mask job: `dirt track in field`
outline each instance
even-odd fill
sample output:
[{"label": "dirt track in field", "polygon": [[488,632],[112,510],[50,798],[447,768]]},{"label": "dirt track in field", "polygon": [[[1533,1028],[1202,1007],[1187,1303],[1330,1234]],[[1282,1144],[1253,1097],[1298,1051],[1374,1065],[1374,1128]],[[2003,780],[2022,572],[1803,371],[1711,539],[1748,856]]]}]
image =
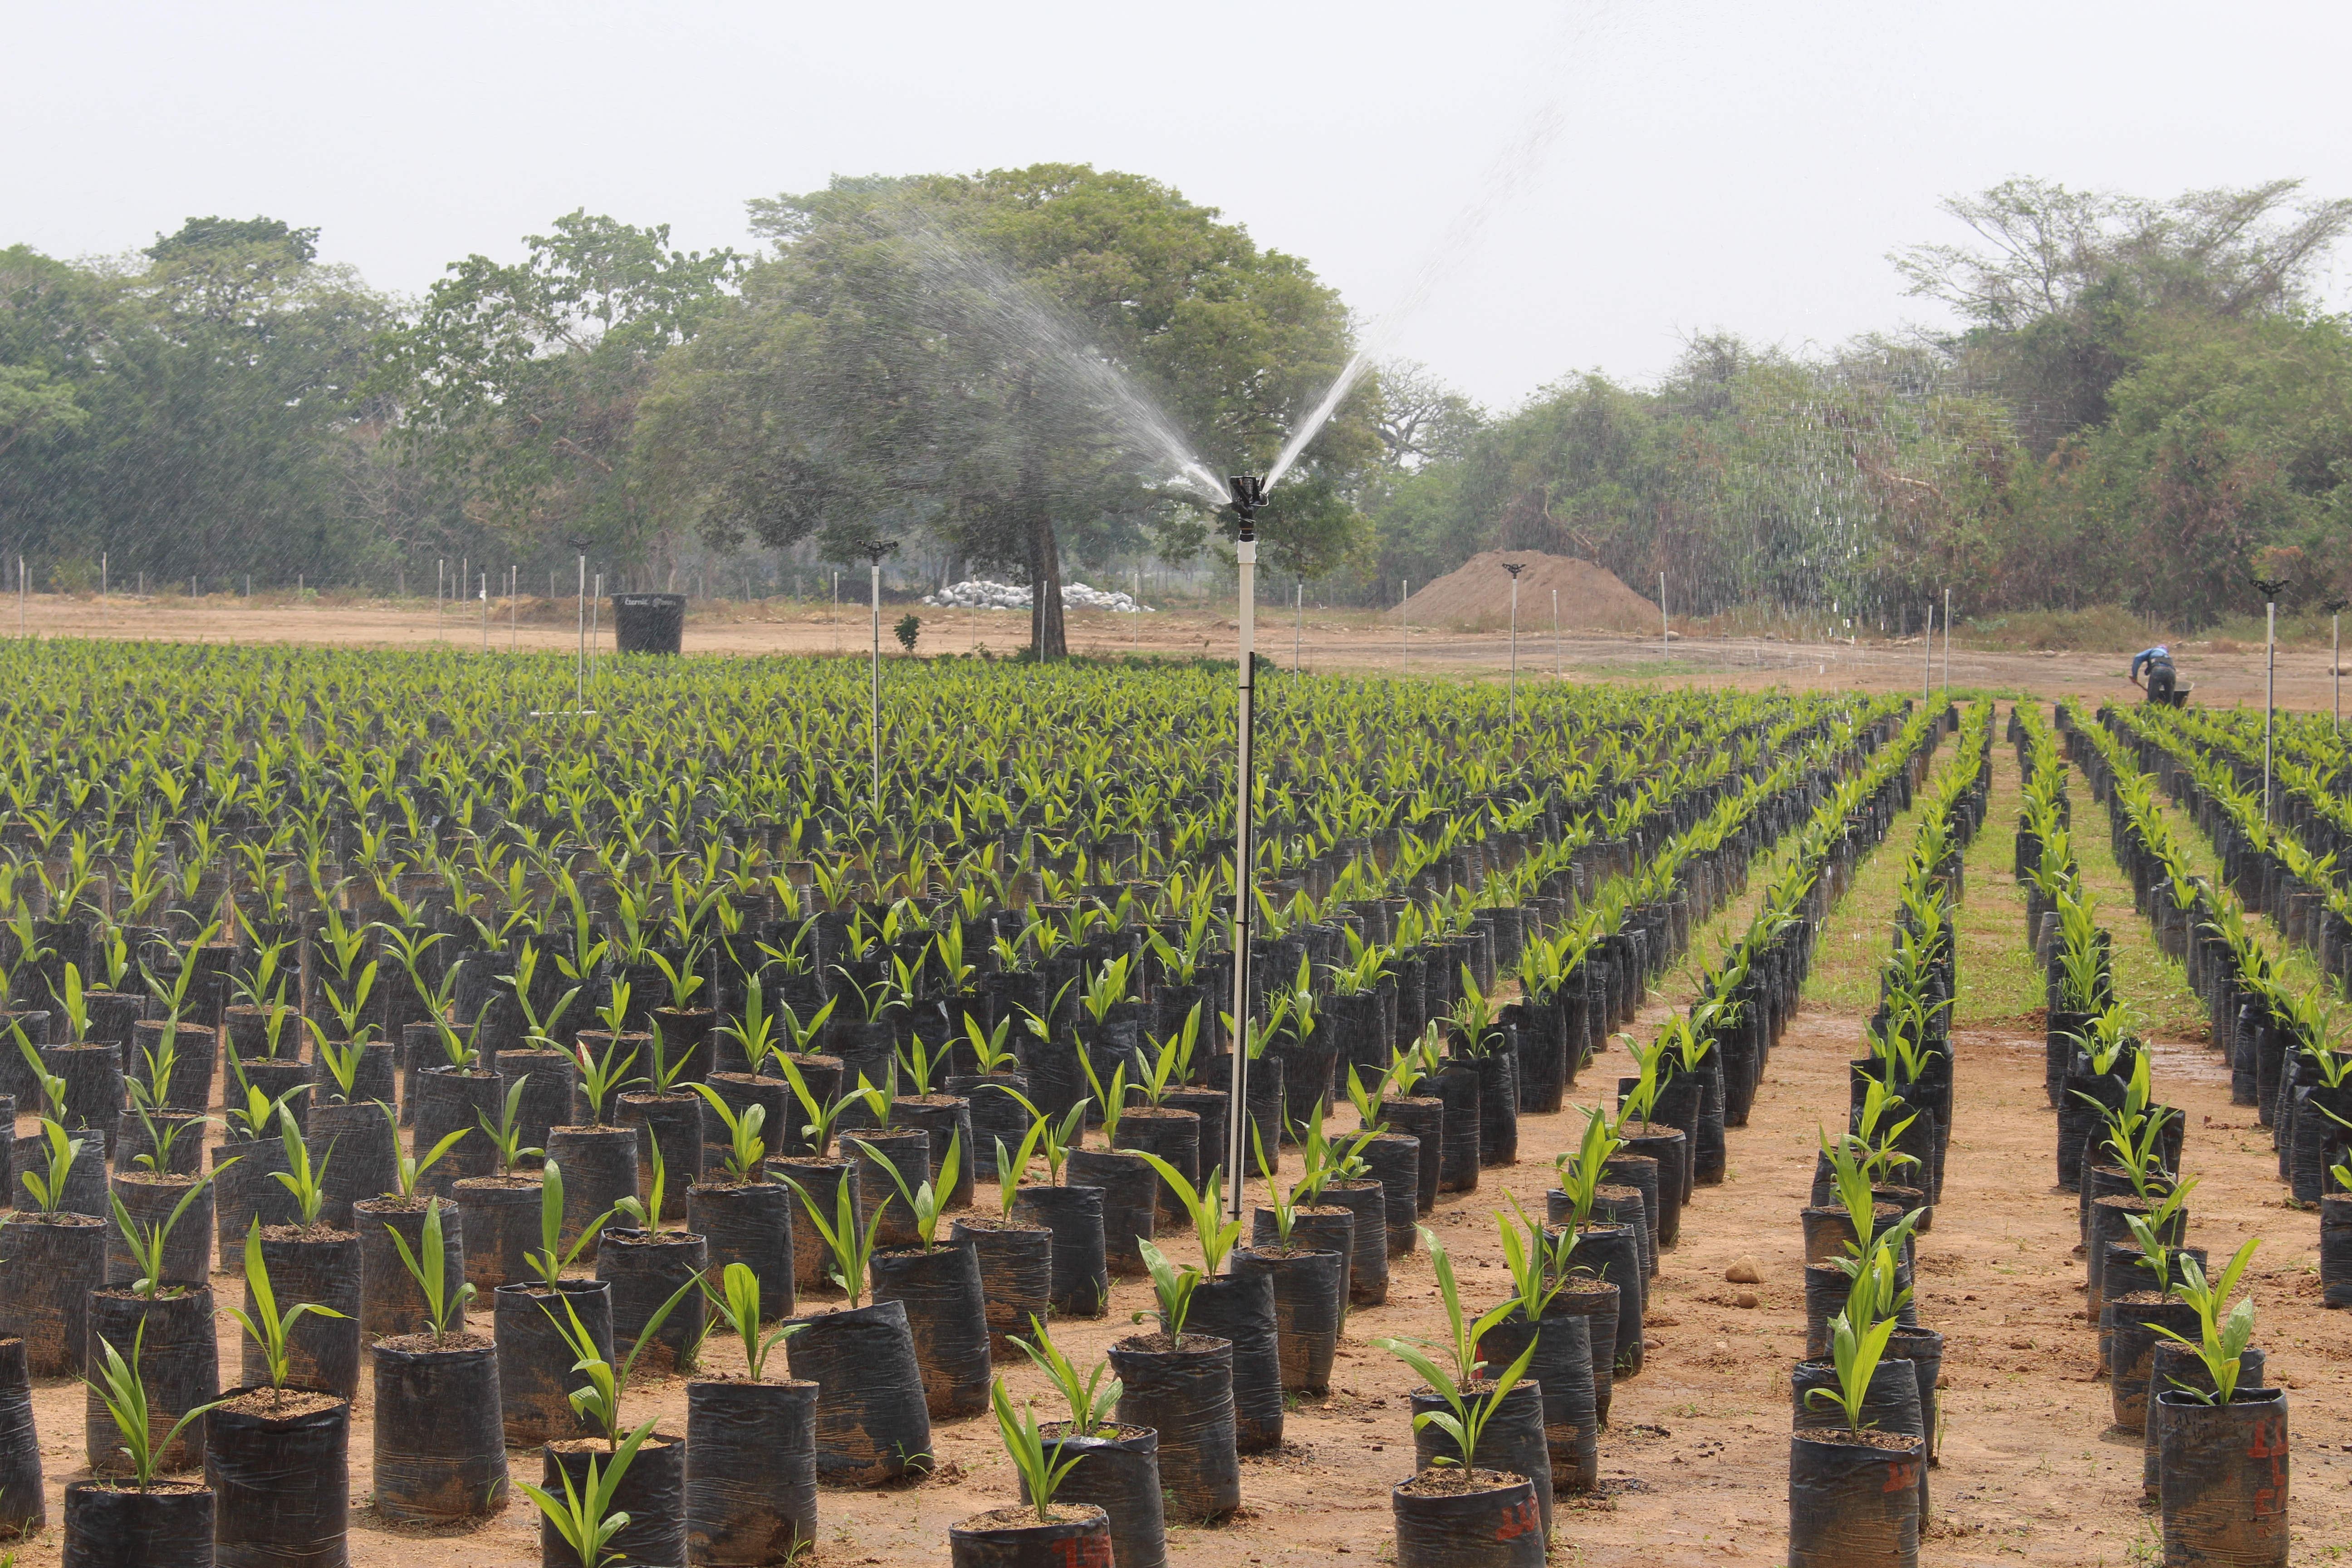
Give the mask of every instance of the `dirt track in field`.
[{"label": "dirt track in field", "polygon": [[[1927,651],[1917,641],[1801,641],[1677,634],[1670,646],[1655,636],[1567,628],[1557,640],[1533,609],[1523,618],[1517,657],[1520,680],[1655,680],[1674,685],[1916,691],[1928,676]],[[485,648],[483,620],[470,603],[437,616],[429,602],[313,603],[220,596],[92,599],[36,595],[24,606],[23,626],[36,636],[368,647]],[[1296,660],[1310,672],[1496,678],[1511,667],[1509,635],[1402,627],[1380,612],[1307,610],[1303,624],[1276,606],[1258,614],[1258,650],[1285,669]],[[874,637],[869,613],[862,606],[776,601],[696,603],[684,637],[688,654],[735,656],[775,654],[866,656]],[[2054,698],[2136,703],[2141,695],[2123,676],[2129,655],[1953,648],[1948,662],[1939,644],[1933,661],[1937,685]],[[1181,608],[1144,616],[1072,610],[1066,637],[1076,655],[1234,658],[1235,626],[1230,616]],[[918,605],[885,605],[882,647],[899,658],[888,628],[906,612],[922,616],[919,654],[1013,653],[1028,644],[1028,612],[937,610]],[[2263,684],[2262,648],[2231,651],[2179,650],[2179,668],[2200,706],[2261,702]],[[580,644],[572,603],[525,600],[523,617],[509,626],[504,601],[494,601],[488,628],[488,651],[573,652]],[[2333,700],[2326,650],[2280,652],[2276,689],[2281,708],[2324,712]],[[6,601],[0,601],[0,636],[15,631]],[[613,631],[604,620],[594,643],[609,654]]]},{"label": "dirt track in field", "polygon": [[[2074,1198],[2052,1190],[2053,1116],[2042,1101],[2039,1018],[2028,1016],[2021,895],[2005,875],[2018,781],[2010,753],[1997,746],[1991,822],[1971,853],[1963,932],[1958,1107],[1946,1197],[1920,1247],[1921,1320],[1947,1333],[1946,1440],[1923,1563],[2118,1564],[2149,1561],[2153,1520],[2139,1508],[2137,1444],[2108,1430],[2108,1392],[2083,1313],[2083,1263],[2073,1256]],[[1730,1180],[1701,1192],[1654,1288],[1648,1370],[1620,1385],[1601,1446],[1603,1492],[1561,1508],[1554,1562],[1650,1568],[1782,1562],[1790,1363],[1802,1348],[1800,1208],[1810,1183],[1817,1124],[1842,1121],[1862,995],[1893,903],[1894,852],[1881,849],[1825,931],[1814,993],[1769,1065],[1749,1126],[1730,1132]],[[2226,1076],[2200,1039],[2177,972],[2156,960],[2093,820],[2077,845],[2117,940],[2120,984],[2155,1041],[2158,1088],[2189,1114],[2188,1169],[2200,1176],[2189,1239],[2223,1256],[2248,1234],[2268,1238],[2254,1270],[2262,1343],[2294,1402],[2295,1564],[2335,1563],[2330,1548],[2352,1542],[2352,1321],[2317,1307],[2315,1215],[2284,1208],[2266,1139],[2228,1099]],[[1389,1304],[1352,1313],[1329,1398],[1297,1406],[1281,1452],[1244,1460],[1244,1513],[1223,1529],[1171,1531],[1171,1560],[1213,1568],[1391,1556],[1386,1487],[1410,1468],[1406,1372],[1370,1341],[1433,1333],[1440,1323],[1426,1256],[1397,1260]],[[987,1417],[937,1427],[938,1476],[907,1490],[824,1492],[819,1563],[910,1567],[940,1562],[948,1525],[1013,1497],[1013,1475]],[[1454,1252],[1474,1304],[1499,1298],[1502,1277],[1491,1215],[1507,1191],[1533,1208],[1581,1119],[1570,1112],[1523,1121],[1518,1166],[1486,1172],[1479,1192],[1443,1197],[1433,1223]],[[537,1563],[536,1516],[520,1501],[478,1531],[431,1535],[388,1529],[365,1507],[372,1429],[364,1398],[353,1436],[354,1563],[370,1565]],[[45,1379],[35,1391],[55,1521],[62,1484],[80,1472],[82,1393],[75,1384]],[[1073,1356],[1090,1362],[1149,1300],[1141,1282],[1120,1282],[1108,1320],[1058,1330]],[[683,1385],[660,1380],[632,1389],[633,1410],[682,1422]],[[1744,1257],[1761,1266],[1759,1306],[1741,1310],[1724,1271]],[[1688,967],[1669,976],[1645,1018],[1688,999]],[[1620,1047],[1585,1070],[1585,1086],[1606,1085],[1626,1064]],[[55,1531],[23,1553],[26,1564],[58,1562]],[[1026,1365],[1005,1370],[1016,1393],[1045,1394]],[[713,1367],[740,1366],[734,1348],[713,1342]],[[224,1365],[233,1380],[237,1352],[224,1320]],[[518,1473],[536,1479],[537,1456],[514,1455]],[[231,1300],[234,1277],[219,1274],[215,1295]]]}]

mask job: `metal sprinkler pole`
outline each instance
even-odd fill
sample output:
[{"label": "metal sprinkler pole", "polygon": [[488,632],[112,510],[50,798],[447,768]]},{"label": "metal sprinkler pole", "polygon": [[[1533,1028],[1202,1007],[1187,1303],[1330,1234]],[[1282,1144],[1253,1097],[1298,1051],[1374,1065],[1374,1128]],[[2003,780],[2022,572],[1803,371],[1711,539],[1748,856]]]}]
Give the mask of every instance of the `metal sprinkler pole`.
[{"label": "metal sprinkler pole", "polygon": [[2252,585],[2264,595],[2266,605],[2264,742],[2263,747],[2263,806],[2265,823],[2272,822],[2272,782],[2274,715],[2275,626],[2277,599],[2290,584],[2290,579],[2255,580]]},{"label": "metal sprinkler pole", "polygon": [[1296,590],[1294,652],[1294,673],[1298,673],[1302,666],[1303,637],[1303,578],[1298,581]]},{"label": "metal sprinkler pole", "polygon": [[1510,612],[1509,700],[1509,722],[1515,731],[1517,722],[1516,696],[1517,640],[1517,611],[1518,581],[1526,564],[1506,563],[1503,567],[1511,576]]},{"label": "metal sprinkler pole", "polygon": [[1948,586],[1944,592],[1944,628],[1942,685],[1946,699],[1948,702],[1949,682],[1949,661],[1952,619],[1950,605],[1950,590]]},{"label": "metal sprinkler pole", "polygon": [[2340,733],[2341,722],[2340,685],[2341,652],[2340,628],[2341,612],[2348,605],[2346,599],[2339,597],[2327,601],[2326,606],[2331,614],[2331,696],[2332,727]]},{"label": "metal sprinkler pole", "polygon": [[1923,710],[1932,702],[1934,673],[1935,629],[1936,607],[1932,600],[1927,608],[1927,618],[1925,639],[1925,660],[1923,668]]},{"label": "metal sprinkler pole", "polygon": [[2266,605],[2265,712],[2263,799],[2265,822],[2272,822],[2272,796],[2273,738],[2274,713],[2275,599],[2272,598]]},{"label": "metal sprinkler pole", "polygon": [[869,557],[870,569],[873,647],[870,721],[873,809],[878,826],[883,809],[881,784],[879,569],[881,560],[898,550],[898,542],[870,539],[860,542],[858,548]]},{"label": "metal sprinkler pole", "polygon": [[1255,515],[1265,503],[1265,480],[1250,475],[1231,478],[1231,500],[1239,520],[1236,559],[1238,566],[1237,728],[1233,945],[1234,962],[1233,1016],[1234,1025],[1227,1116],[1226,1217],[1237,1224],[1244,1217],[1245,1159],[1251,1144],[1247,1091],[1251,1029],[1250,990],[1253,871],[1254,580],[1256,560]]},{"label": "metal sprinkler pole", "polygon": [[579,555],[579,581],[577,605],[578,626],[577,690],[575,711],[584,711],[585,672],[587,638],[586,628],[587,585],[584,552]]},{"label": "metal sprinkler pole", "polygon": [[1410,579],[1402,579],[1403,595],[1400,602],[1401,618],[1402,628],[1402,671],[1409,675],[1410,662],[1410,619],[1409,616]]},{"label": "metal sprinkler pole", "polygon": [[1551,590],[1552,612],[1555,644],[1555,675],[1557,680],[1561,675],[1560,633],[1559,616],[1558,589]]},{"label": "metal sprinkler pole", "polygon": [[1662,572],[1659,576],[1662,626],[1662,658],[1671,658],[1671,635],[1666,596],[1666,574]]},{"label": "metal sprinkler pole", "polygon": [[488,652],[490,619],[487,586],[488,578],[486,570],[480,576],[482,647],[485,654]]}]

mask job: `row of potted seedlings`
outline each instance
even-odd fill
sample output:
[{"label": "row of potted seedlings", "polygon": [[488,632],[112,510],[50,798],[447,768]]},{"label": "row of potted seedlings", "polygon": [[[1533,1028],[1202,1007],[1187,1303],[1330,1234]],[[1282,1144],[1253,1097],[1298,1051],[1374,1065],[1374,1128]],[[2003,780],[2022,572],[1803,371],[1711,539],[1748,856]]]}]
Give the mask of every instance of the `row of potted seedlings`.
[{"label": "row of potted seedlings", "polygon": [[[2100,1367],[2109,1379],[2114,1426],[2142,1440],[2144,1497],[2158,1506],[2166,1561],[2285,1564],[2290,1553],[2288,1406],[2284,1390],[2263,1386],[2267,1358],[2253,1343],[2254,1307],[2251,1293],[2230,1304],[2260,1240],[2248,1239],[2217,1269],[2204,1247],[2188,1246],[2189,1202],[2199,1179],[2183,1173],[2186,1115],[2156,1099],[2149,1056],[2114,991],[2110,934],[2101,927],[2065,828],[2066,789],[2057,745],[2038,710],[2023,710],[2012,724],[2027,784],[2018,853],[2049,905],[2033,939],[2047,979],[2053,1059],[2064,1058],[2051,1092],[2059,1116],[2058,1186],[2077,1194],[2081,1256],[2086,1260],[2086,1320],[2097,1329]],[[2076,728],[2069,744],[2109,812],[2142,909],[2182,910],[2173,892],[2191,893],[2189,909],[2206,900],[2154,801],[2151,782],[2124,748]],[[2332,1051],[2320,1016],[2315,1047]]]},{"label": "row of potted seedlings", "polygon": [[[1380,1340],[1425,1380],[1412,1397],[1417,1471],[1391,1490],[1399,1563],[1535,1565],[1546,1560],[1556,1493],[1590,1489],[1598,1480],[1599,1438],[1617,1381],[1640,1373],[1647,1279],[1657,1272],[1658,1249],[1677,1245],[1681,1214],[1699,1185],[1723,1180],[1723,1127],[1744,1125],[1755,1075],[1794,1010],[1832,867],[1843,881],[1896,794],[1916,780],[1925,722],[1896,739],[1855,778],[1832,785],[1801,829],[1791,866],[1778,876],[1732,956],[1706,980],[1709,999],[1636,1053],[1637,1076],[1621,1083],[1617,1110],[1593,1106],[1579,1145],[1557,1157],[1559,1178],[1541,1223],[1516,1208],[1496,1215],[1512,1294],[1475,1319],[1463,1304],[1450,1258],[1434,1234],[1425,1230],[1448,1334],[1435,1344]],[[1737,1093],[1727,1096],[1727,1066],[1735,1040],[1748,1070]]]},{"label": "row of potted seedlings", "polygon": [[[2326,798],[2316,794],[2341,768],[2311,776],[2297,792],[2294,820],[2267,823],[2242,775],[2242,756],[2200,752],[2189,732],[2110,710],[2077,731],[2081,763],[2109,805],[2117,855],[2167,953],[2182,960],[2212,1022],[2211,1040],[2231,1067],[2232,1103],[2252,1107],[2271,1135],[2294,1206],[2315,1205],[2321,1213],[2318,1257],[2323,1304],[2352,1307],[2352,1194],[2335,1172],[2352,1155],[2352,1059],[2331,1045],[2326,1015],[2331,999],[2325,986],[2299,984],[2255,937],[2246,917],[2251,909],[2267,917],[2285,951],[2306,950],[2341,992],[2345,945],[2336,934],[2345,897],[2332,865],[2313,860],[2300,836],[2323,836],[2330,863],[2336,856],[2336,826],[2314,811]],[[2192,876],[2183,852],[2166,828],[2154,796],[2160,783],[2213,835],[2222,872],[2220,889]],[[2310,736],[2315,750],[2334,739]]]},{"label": "row of potted seedlings", "polygon": [[1965,889],[1961,856],[1982,822],[1989,795],[1990,712],[1981,703],[1957,717],[1958,759],[1923,788],[1921,819],[1900,879],[1892,948],[1881,969],[1881,1001],[1864,1035],[1869,1054],[1851,1063],[1849,1124],[1834,1136],[1823,1131],[1804,1224],[1806,1352],[1792,1372],[1793,1420],[1789,1473],[1790,1561],[1793,1568],[1913,1568],[1929,1507],[1929,1472],[1940,1437],[1937,1399],[1945,1347],[1942,1334],[1919,1323],[1912,1289],[1916,1237],[1930,1228],[1953,1122],[1954,1079],[1948,1014],[1958,987],[1955,912]]}]

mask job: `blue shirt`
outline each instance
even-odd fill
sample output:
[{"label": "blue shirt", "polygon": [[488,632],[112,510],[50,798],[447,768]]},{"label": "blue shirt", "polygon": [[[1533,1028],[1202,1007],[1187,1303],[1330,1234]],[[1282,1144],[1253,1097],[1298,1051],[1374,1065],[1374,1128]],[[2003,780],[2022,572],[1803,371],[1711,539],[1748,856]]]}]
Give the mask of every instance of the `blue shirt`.
[{"label": "blue shirt", "polygon": [[2137,679],[2143,666],[2151,664],[2159,659],[2170,663],[2168,647],[2158,645],[2134,656],[2126,679]]}]

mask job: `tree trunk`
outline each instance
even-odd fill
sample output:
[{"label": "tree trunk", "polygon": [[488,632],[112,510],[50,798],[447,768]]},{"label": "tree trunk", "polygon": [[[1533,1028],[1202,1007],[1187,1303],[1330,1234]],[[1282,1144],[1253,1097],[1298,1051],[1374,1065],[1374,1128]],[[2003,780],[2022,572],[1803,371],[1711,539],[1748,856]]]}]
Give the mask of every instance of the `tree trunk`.
[{"label": "tree trunk", "polygon": [[1032,635],[1034,656],[1040,663],[1067,658],[1055,531],[1045,483],[1042,455],[1034,446],[1024,460],[1022,489],[1027,532],[1029,574],[1033,590]]}]

